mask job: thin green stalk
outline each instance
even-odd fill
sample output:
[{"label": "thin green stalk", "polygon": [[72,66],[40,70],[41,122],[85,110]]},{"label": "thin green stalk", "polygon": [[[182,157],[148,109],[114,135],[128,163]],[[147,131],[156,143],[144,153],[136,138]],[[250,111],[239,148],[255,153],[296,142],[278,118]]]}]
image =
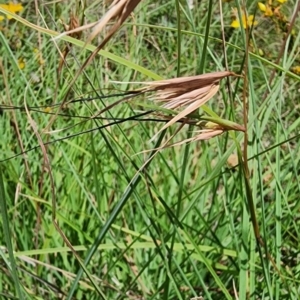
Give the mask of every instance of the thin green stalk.
[{"label": "thin green stalk", "polygon": [[19,300],[25,299],[24,296],[23,289],[18,276],[17,265],[15,261],[13,248],[11,240],[12,235],[11,235],[9,223],[9,219],[7,211],[7,204],[5,194],[4,184],[3,180],[2,165],[0,165],[0,204],[1,210],[0,208],[2,219],[4,236],[9,256],[9,261],[10,265],[7,265],[7,268],[13,279],[16,292],[17,295]]},{"label": "thin green stalk", "polygon": [[[172,272],[173,250],[176,237],[176,231],[174,227],[172,231],[171,246],[167,247],[168,255],[168,262],[166,265],[168,272],[168,276],[167,276],[164,284],[164,288],[163,299],[169,299],[169,295],[170,285],[174,279],[174,278],[169,276],[173,273]],[[179,0],[175,0],[176,5],[177,25],[177,77],[180,77],[181,55],[181,19],[180,4]],[[182,193],[183,187],[185,168],[186,169],[185,164],[183,164],[179,186],[178,200],[177,207],[176,216],[178,220],[178,218],[180,213]],[[186,146],[185,149],[186,150],[190,147]],[[175,227],[178,224],[174,224]],[[179,289],[177,293],[180,293]],[[176,284],[172,284],[175,285],[176,287]]]},{"label": "thin green stalk", "polygon": [[[116,205],[111,213],[108,218],[107,221],[101,229],[96,239],[92,246],[91,246],[83,263],[86,267],[90,261],[97,250],[99,245],[100,245],[104,238],[114,221],[120,213],[127,202],[132,193],[133,193],[140,182],[142,178],[141,171],[135,175],[135,176],[131,182],[128,186],[123,195]],[[75,279],[71,287],[68,295],[67,300],[71,300],[81,278],[83,273],[83,269],[80,269],[77,274]],[[144,166],[143,170],[149,165],[152,160],[153,156],[156,152],[154,149],[150,154],[146,164]],[[162,141],[165,134],[165,131],[160,134],[160,135],[156,143],[155,148],[159,147]],[[109,145],[109,141],[107,139],[105,144]],[[105,135],[102,135],[103,138],[106,139]]]},{"label": "thin green stalk", "polygon": [[205,31],[204,41],[201,55],[200,68],[200,74],[203,74],[205,70],[206,61],[207,49],[209,39],[209,35],[212,17],[213,0],[210,0],[208,5],[207,18],[206,24]]}]

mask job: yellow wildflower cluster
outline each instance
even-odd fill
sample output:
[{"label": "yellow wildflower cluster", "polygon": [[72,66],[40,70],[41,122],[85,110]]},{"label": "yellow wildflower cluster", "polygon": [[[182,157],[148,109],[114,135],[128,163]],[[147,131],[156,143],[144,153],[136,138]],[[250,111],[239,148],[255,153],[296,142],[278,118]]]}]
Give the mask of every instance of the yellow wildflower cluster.
[{"label": "yellow wildflower cluster", "polygon": [[236,28],[240,28],[242,23],[243,28],[245,29],[252,26],[255,26],[259,23],[254,19],[254,15],[248,15],[244,12],[242,12],[242,18],[241,22],[240,22],[237,9],[233,9],[233,10],[232,14],[234,19],[231,24],[231,27]]},{"label": "yellow wildflower cluster", "polygon": [[[280,9],[283,3],[287,2],[287,0],[276,0],[274,4],[272,0],[268,0],[268,3],[264,4],[263,2],[258,2],[258,7],[260,11],[264,13],[264,16],[269,17],[275,16],[278,19],[283,19],[283,15],[281,14]],[[247,15],[246,12],[242,12],[242,19],[239,18],[238,13],[236,8],[234,8],[232,13],[233,17],[233,20],[231,24],[231,27],[236,28],[240,28],[241,26],[245,29],[252,26],[256,26],[259,22],[255,21],[254,15]],[[222,2],[230,2],[228,1],[222,0],[224,1]]]},{"label": "yellow wildflower cluster", "polygon": [[265,13],[263,14],[267,17],[273,16],[273,11],[272,9],[268,4],[266,5],[261,2],[258,2],[258,6],[260,10],[261,11]]},{"label": "yellow wildflower cluster", "polygon": [[264,16],[268,17],[272,17],[274,15],[278,17],[282,16],[281,15],[280,11],[281,5],[282,4],[286,2],[288,0],[277,0],[274,4],[272,0],[269,0],[268,3],[265,4],[261,2],[258,2],[258,7],[260,11],[264,13]]},{"label": "yellow wildflower cluster", "polygon": [[286,0],[278,0],[274,1],[272,0],[268,0],[268,3],[266,3],[258,2],[258,7],[261,12],[263,12],[265,17],[269,18],[276,24],[277,28],[278,29],[282,32],[287,32],[289,27],[289,23],[288,19],[282,11],[281,13],[281,8],[284,3],[288,1]]},{"label": "yellow wildflower cluster", "polygon": [[[9,2],[8,4],[0,4],[0,7],[3,9],[7,10],[8,12],[15,13],[19,12],[23,10],[23,8],[22,4],[18,3]],[[6,18],[2,15],[0,15],[0,21],[1,21]],[[7,20],[8,19],[12,19],[12,17],[8,15],[6,15]]]}]

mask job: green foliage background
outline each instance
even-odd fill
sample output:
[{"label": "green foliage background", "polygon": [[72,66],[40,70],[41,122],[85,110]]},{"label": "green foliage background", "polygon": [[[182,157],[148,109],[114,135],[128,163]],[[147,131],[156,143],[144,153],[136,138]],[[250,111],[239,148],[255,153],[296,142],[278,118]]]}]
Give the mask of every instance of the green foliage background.
[{"label": "green foliage background", "polygon": [[[193,9],[184,1],[142,1],[127,22],[73,85],[67,100],[95,97],[99,100],[68,103],[53,120],[56,109],[49,106],[63,100],[73,77],[93,48],[92,44],[82,49],[88,32],[79,41],[66,36],[58,41],[51,38],[64,30],[61,23],[68,23],[69,13],[74,12],[88,23],[98,20],[109,8],[101,1],[76,1],[41,3],[37,13],[32,1],[24,5],[24,10],[16,20],[2,21],[0,35],[1,45],[0,134],[1,164],[1,208],[0,291],[5,299],[119,299],[299,299],[299,142],[299,96],[300,78],[290,70],[299,64],[299,19],[295,21],[293,34],[284,45],[285,31],[273,20],[265,18],[257,9],[257,3],[251,0],[246,3],[248,14],[254,14],[259,24],[251,29],[249,47],[245,45],[245,30],[230,28],[232,6],[242,9],[239,0],[222,4],[222,12],[215,1],[195,1]],[[246,62],[249,88],[245,87],[241,79],[223,81],[220,92],[207,105],[220,116],[243,125],[243,90],[249,102],[248,135],[248,150],[251,192],[246,187],[242,164],[234,167],[239,147],[243,148],[243,134],[232,132],[210,140],[166,149],[160,152],[141,170],[151,153],[140,152],[157,147],[176,131],[176,126],[161,135],[156,142],[148,142],[163,124],[156,121],[131,120],[102,128],[117,118],[128,118],[145,109],[144,103],[152,103],[143,97],[132,103],[120,104],[102,115],[112,120],[88,119],[118,97],[105,97],[133,88],[129,83],[205,73],[224,69],[226,59],[230,71],[241,73]],[[24,106],[39,107],[30,114],[46,147],[51,169],[47,165]],[[257,245],[250,216],[249,202],[252,198],[264,247]],[[58,76],[59,51],[63,50],[68,41],[72,46],[62,73]],[[53,213],[61,230],[76,251],[81,260],[67,247],[53,222]],[[297,6],[296,0],[282,6],[282,12],[290,19]],[[188,137],[194,128],[185,126],[172,141],[181,141]],[[225,23],[226,56],[223,49],[221,19]],[[21,151],[20,140],[27,154],[16,156]],[[15,109],[8,111],[4,105],[14,105]],[[98,44],[104,36],[99,36],[93,43]],[[274,259],[277,271],[266,253]],[[277,62],[282,46],[284,55]],[[26,62],[22,70],[18,60]],[[269,81],[274,71],[274,80]],[[47,127],[53,119],[51,128]]]}]

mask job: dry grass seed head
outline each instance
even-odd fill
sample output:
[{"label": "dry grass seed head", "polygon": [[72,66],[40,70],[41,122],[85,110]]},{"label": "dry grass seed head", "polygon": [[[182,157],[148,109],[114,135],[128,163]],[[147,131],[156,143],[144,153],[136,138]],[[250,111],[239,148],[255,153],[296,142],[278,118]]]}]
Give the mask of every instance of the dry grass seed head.
[{"label": "dry grass seed head", "polygon": [[213,85],[217,85],[222,78],[235,75],[233,72],[227,71],[221,72],[216,72],[199,75],[195,76],[175,78],[174,79],[162,80],[145,83],[144,84],[150,86],[145,88],[145,91],[156,91],[156,101],[167,102],[164,106],[166,108],[173,109],[178,107],[185,106],[203,97],[210,92]]},{"label": "dry grass seed head", "polygon": [[148,91],[156,91],[157,101],[165,102],[164,107],[170,109],[174,109],[180,107],[185,106],[187,107],[180,112],[159,130],[152,139],[154,139],[159,133],[175,123],[176,122],[190,114],[199,108],[214,96],[217,92],[219,88],[219,82],[222,78],[235,75],[235,73],[228,71],[224,71],[222,72],[217,72],[188,77],[184,77],[166,80],[163,80],[146,83],[145,84],[150,86],[145,88]]}]

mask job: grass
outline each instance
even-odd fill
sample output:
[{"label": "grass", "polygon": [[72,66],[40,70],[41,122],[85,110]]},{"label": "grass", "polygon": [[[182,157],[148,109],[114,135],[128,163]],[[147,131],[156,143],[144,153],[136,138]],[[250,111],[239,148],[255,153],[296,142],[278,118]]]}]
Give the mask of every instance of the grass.
[{"label": "grass", "polygon": [[[87,32],[78,40],[68,36],[52,41],[63,29],[59,21],[68,22],[69,14],[75,7],[88,22],[96,21],[107,9],[102,3],[88,1],[85,11],[76,0],[65,3],[49,3],[41,5],[37,14],[33,4],[27,4],[15,20],[2,20],[0,36],[1,43],[0,142],[1,155],[0,172],[1,224],[3,228],[0,251],[1,258],[0,291],[3,299],[292,299],[299,298],[299,163],[299,106],[297,102],[300,78],[291,69],[299,64],[299,19],[295,20],[293,36],[284,43],[285,33],[277,18],[265,18],[252,1],[246,4],[248,14],[255,14],[258,24],[251,29],[247,46],[247,33],[243,28],[231,29],[231,7],[236,6],[242,15],[239,1],[223,3],[222,12],[214,1],[203,1],[191,9],[185,2],[163,1],[144,1],[135,9],[134,14],[76,80],[67,96],[67,90],[75,74],[94,47],[91,43],[83,49]],[[246,80],[240,78],[224,80],[217,95],[207,103],[205,110],[211,109],[221,117],[243,125],[245,115],[244,104],[248,102],[247,143],[242,133],[232,131],[209,140],[164,149],[152,157],[153,152],[143,152],[161,146],[179,127],[175,124],[151,143],[150,138],[164,125],[153,116],[134,117],[153,103],[142,96],[131,102],[117,105],[100,116],[111,119],[83,119],[78,116],[89,117],[120,98],[113,95],[132,89],[130,82],[150,81],[154,79],[193,75],[225,69],[226,60],[230,71],[239,73],[243,70]],[[72,46],[62,73],[58,76],[59,53],[68,43]],[[289,1],[280,8],[290,21],[297,6],[297,1]],[[193,126],[185,126],[171,141],[178,142],[192,136]],[[83,99],[78,102],[65,104],[58,116],[52,117],[58,110],[50,105],[65,100]],[[226,52],[223,52],[221,18],[225,23]],[[254,213],[259,227],[260,242],[254,232]],[[247,149],[248,164],[242,162],[245,144]],[[44,107],[25,113],[24,104],[30,107]],[[112,125],[118,118],[131,120]],[[10,111],[5,105],[15,106]],[[38,135],[45,145],[43,150]],[[101,42],[101,36],[92,43]],[[62,232],[71,244],[62,238]],[[95,96],[93,101],[83,100]],[[15,156],[23,151],[27,154]]]}]

